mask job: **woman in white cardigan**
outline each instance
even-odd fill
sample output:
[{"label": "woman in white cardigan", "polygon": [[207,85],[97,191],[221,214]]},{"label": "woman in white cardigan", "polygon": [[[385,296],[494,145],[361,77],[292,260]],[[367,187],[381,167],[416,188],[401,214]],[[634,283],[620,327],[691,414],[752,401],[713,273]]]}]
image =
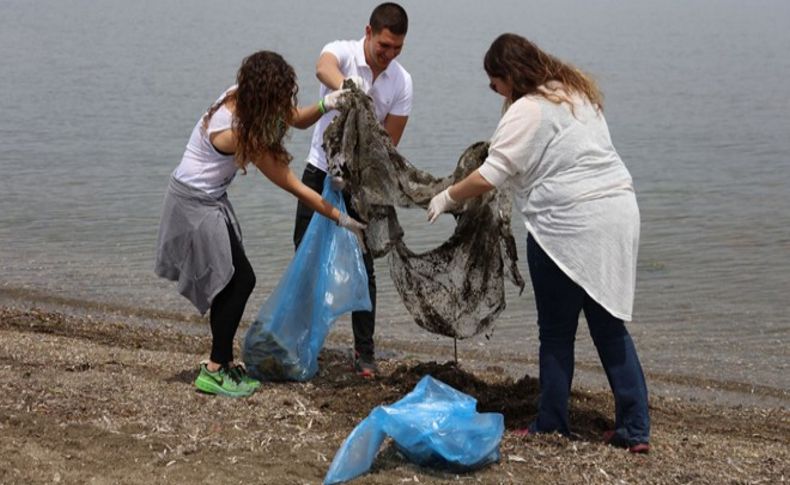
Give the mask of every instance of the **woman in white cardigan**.
[{"label": "woman in white cardigan", "polygon": [[537,306],[540,345],[539,356],[541,394],[537,419],[521,434],[551,432],[569,434],[568,403],[574,367],[574,344],[579,314],[584,311],[589,329],[610,384],[616,403],[614,428],[603,434],[606,441],[638,453],[648,452],[650,425],[646,384],[636,350],[624,323],[632,318],[640,219],[631,177],[613,146],[603,114],[602,95],[595,83],[581,71],[540,50],[535,44],[516,34],[503,34],[494,41],[485,56],[484,66],[493,90],[504,97],[508,106],[492,138],[488,156],[480,168],[461,181],[433,197],[427,214],[432,223],[441,213],[460,209],[461,202],[508,182],[513,189],[516,207],[521,211],[528,231],[527,258]]}]

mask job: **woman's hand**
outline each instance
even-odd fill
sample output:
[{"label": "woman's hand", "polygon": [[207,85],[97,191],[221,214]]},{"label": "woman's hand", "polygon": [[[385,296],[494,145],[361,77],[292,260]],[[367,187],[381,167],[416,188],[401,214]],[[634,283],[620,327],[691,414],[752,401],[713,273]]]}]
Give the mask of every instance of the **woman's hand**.
[{"label": "woman's hand", "polygon": [[364,230],[368,226],[351,217],[346,213],[340,212],[338,219],[337,224],[351,231],[355,235],[362,250],[365,254],[368,251],[364,242]]},{"label": "woman's hand", "polygon": [[443,213],[454,209],[458,207],[459,202],[453,200],[449,193],[449,187],[438,194],[431,199],[427,212],[427,217],[431,224]]},{"label": "woman's hand", "polygon": [[[433,223],[441,213],[451,211],[458,208],[466,199],[478,196],[495,188],[496,187],[481,176],[478,169],[477,169],[461,181],[444,190],[437,195],[433,197],[429,204],[427,215],[430,222]],[[454,197],[450,196],[450,189],[453,189]]]},{"label": "woman's hand", "polygon": [[336,109],[342,100],[343,96],[347,94],[350,91],[347,89],[338,89],[324,96],[323,101],[323,106],[326,111],[330,111]]}]

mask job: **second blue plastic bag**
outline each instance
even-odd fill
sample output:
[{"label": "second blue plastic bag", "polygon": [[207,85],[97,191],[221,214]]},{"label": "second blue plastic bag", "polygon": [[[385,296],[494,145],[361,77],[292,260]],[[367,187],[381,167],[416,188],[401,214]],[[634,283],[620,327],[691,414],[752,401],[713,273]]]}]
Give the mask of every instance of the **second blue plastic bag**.
[{"label": "second blue plastic bag", "polygon": [[[367,277],[361,249],[354,234],[325,217],[314,214],[296,253],[277,286],[260,309],[256,319],[244,337],[243,358],[248,371],[254,378],[266,380],[292,380],[303,381],[312,378],[318,370],[317,358],[329,330],[336,319],[346,312],[371,309]],[[340,191],[331,190],[327,176],[321,196],[345,213],[345,205]]]},{"label": "second blue plastic bag", "polygon": [[424,376],[412,391],[393,405],[378,406],[348,436],[335,456],[324,481],[327,485],[348,481],[365,473],[369,470],[386,435],[392,437],[399,450],[411,461],[419,465],[452,470],[456,472],[469,472],[500,459],[499,446],[504,430],[504,419],[501,413],[477,413],[475,399],[430,376]]}]

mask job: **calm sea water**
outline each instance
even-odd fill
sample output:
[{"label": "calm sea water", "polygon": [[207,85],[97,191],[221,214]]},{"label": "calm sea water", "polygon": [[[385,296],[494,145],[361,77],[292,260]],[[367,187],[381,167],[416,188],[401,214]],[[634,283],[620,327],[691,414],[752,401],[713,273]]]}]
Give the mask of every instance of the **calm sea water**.
[{"label": "calm sea water", "polygon": [[[400,61],[413,73],[416,103],[400,147],[403,154],[419,167],[439,175],[450,173],[465,146],[492,135],[502,100],[488,89],[481,56],[497,34],[510,30],[528,36],[549,51],[594,73],[606,95],[606,113],[615,143],[634,178],[643,221],[634,322],[631,326],[647,370],[790,389],[790,324],[786,304],[790,290],[790,34],[790,4],[783,0],[566,1],[446,2],[407,1],[411,28]],[[243,1],[226,4],[204,0],[174,1],[3,0],[0,4],[0,168],[0,290],[24,289],[82,300],[193,314],[193,310],[169,282],[157,279],[152,272],[158,218],[168,176],[178,162],[190,132],[199,115],[232,81],[242,57],[260,49],[278,50],[292,63],[300,77],[302,102],[315,102],[318,88],[313,72],[319,49],[329,40],[361,37],[373,2],[353,0],[329,2]],[[291,234],[296,200],[254,172],[235,181],[229,193],[243,225],[246,248],[259,280],[247,311],[250,322],[292,257]],[[510,290],[508,305],[491,340],[480,338],[462,344],[536,356],[535,306],[529,289],[521,296]],[[434,342],[437,338],[416,327],[404,311],[382,260],[379,269],[379,336]],[[453,229],[449,217],[430,227],[421,211],[400,212],[411,248],[424,251],[442,242]],[[302,174],[310,130],[292,133],[293,171]],[[595,353],[582,330],[579,357],[595,363]],[[525,277],[525,231],[515,223]]]}]

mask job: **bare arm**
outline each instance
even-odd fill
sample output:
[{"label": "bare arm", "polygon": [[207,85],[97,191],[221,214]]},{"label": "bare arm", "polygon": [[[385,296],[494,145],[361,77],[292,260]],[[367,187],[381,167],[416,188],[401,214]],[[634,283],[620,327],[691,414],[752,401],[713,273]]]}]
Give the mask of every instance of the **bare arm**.
[{"label": "bare arm", "polygon": [[[316,66],[316,75],[319,80],[332,91],[341,89],[344,77],[340,70],[338,60],[332,53],[325,53],[320,56]],[[293,112],[293,119],[291,125],[299,129],[305,129],[313,125],[324,114],[318,109],[318,104],[296,107]]]},{"label": "bare arm", "polygon": [[326,51],[325,53],[321,54],[317,62],[316,69],[316,76],[322,84],[331,90],[335,90],[340,89],[344,80],[344,76],[340,69],[339,62],[336,56]]},{"label": "bare arm", "polygon": [[[287,165],[276,161],[267,153],[262,160],[253,162],[262,173],[266,177],[278,186],[292,194],[315,211],[337,222],[340,216],[340,211],[324,199],[317,193],[302,183],[293,173]],[[235,153],[237,146],[237,138],[235,133],[231,128],[211,135],[210,142],[218,149],[227,153]],[[316,105],[312,109],[318,110]],[[310,110],[310,107],[305,109]]]},{"label": "bare arm", "polygon": [[272,157],[267,155],[261,160],[254,163],[263,174],[266,177],[279,187],[292,194],[312,209],[333,221],[337,222],[340,216],[340,211],[331,204],[322,198],[320,194],[311,189],[301,182],[286,164],[275,161]]},{"label": "bare arm", "polygon": [[484,178],[480,174],[478,170],[476,170],[461,181],[455,184],[449,188],[448,192],[451,198],[457,202],[461,202],[466,199],[478,196],[495,188],[495,186],[491,184]]},{"label": "bare arm", "polygon": [[310,127],[322,116],[317,103],[307,106],[300,106],[293,109],[293,115],[291,125],[299,129],[305,129]]},{"label": "bare arm", "polygon": [[394,145],[397,146],[405,129],[408,120],[408,116],[400,116],[388,114],[384,121],[383,126],[390,136]]}]

